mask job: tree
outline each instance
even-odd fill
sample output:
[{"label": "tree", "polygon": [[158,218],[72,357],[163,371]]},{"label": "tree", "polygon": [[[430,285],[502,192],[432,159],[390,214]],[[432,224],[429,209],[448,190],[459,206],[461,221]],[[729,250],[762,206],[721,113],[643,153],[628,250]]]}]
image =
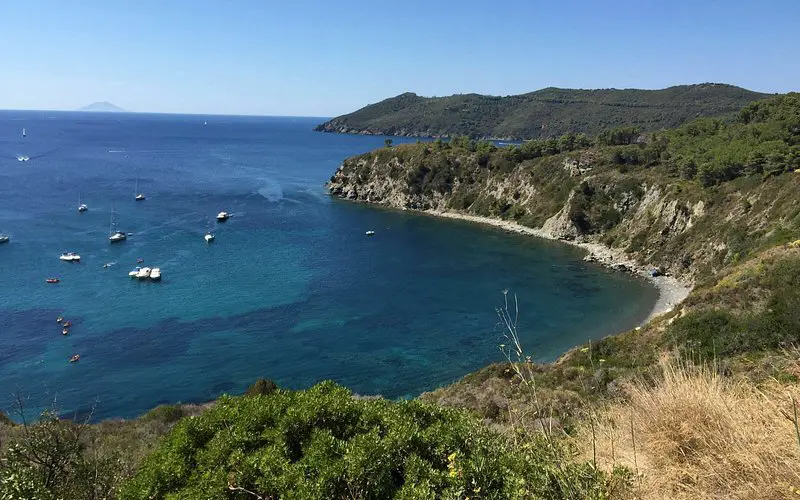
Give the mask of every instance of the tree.
[{"label": "tree", "polygon": [[393,140],[388,138],[384,140],[385,147],[390,148],[392,147],[393,141]]}]

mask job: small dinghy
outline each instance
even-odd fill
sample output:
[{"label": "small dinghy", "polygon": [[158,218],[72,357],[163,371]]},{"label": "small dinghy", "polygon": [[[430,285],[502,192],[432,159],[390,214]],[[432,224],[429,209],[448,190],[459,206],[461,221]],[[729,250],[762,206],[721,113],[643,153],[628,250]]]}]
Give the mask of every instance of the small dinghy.
[{"label": "small dinghy", "polygon": [[80,355],[78,354],[74,355],[69,359],[69,361],[70,363],[74,363],[80,360]]},{"label": "small dinghy", "polygon": [[46,283],[52,284],[56,284],[60,282],[60,279],[58,278],[48,278],[47,280],[46,278]]}]

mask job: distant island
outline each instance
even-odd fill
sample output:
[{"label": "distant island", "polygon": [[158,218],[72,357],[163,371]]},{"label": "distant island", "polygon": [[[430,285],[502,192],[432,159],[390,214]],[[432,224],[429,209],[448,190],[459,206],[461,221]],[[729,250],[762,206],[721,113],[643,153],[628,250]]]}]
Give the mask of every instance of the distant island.
[{"label": "distant island", "polygon": [[701,84],[675,86],[660,90],[618,89],[603,89],[591,90],[548,88],[524,94],[501,97],[475,94],[459,94],[446,97],[422,97],[409,92],[369,105],[354,112],[334,118],[316,127],[317,131],[370,135],[388,135],[418,137],[447,137],[466,136],[476,139],[516,140],[555,137],[568,133],[583,133],[593,136],[608,128],[633,125],[644,132],[676,127],[698,117],[713,117],[731,115],[750,102],[762,99],[769,95],[726,84],[706,83]]},{"label": "distant island", "polygon": [[106,101],[101,102],[96,102],[83,107],[77,109],[77,111],[100,112],[126,112],[126,110]]}]

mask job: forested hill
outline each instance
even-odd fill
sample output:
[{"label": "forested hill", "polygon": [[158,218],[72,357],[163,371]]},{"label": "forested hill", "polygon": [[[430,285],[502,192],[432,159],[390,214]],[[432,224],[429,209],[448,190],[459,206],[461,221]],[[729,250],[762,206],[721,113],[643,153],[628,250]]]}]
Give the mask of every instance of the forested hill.
[{"label": "forested hill", "polygon": [[475,94],[462,94],[445,97],[422,97],[412,93],[405,93],[365,107],[352,113],[337,117],[316,127],[317,131],[357,134],[433,137],[469,136],[473,138],[522,139],[556,137],[568,132],[595,135],[605,129],[621,126],[634,126],[645,131],[673,128],[698,117],[714,117],[734,113],[748,103],[768,95],[725,84],[705,84],[675,86],[660,90],[617,89],[584,90],[549,88],[521,95],[500,97]]}]

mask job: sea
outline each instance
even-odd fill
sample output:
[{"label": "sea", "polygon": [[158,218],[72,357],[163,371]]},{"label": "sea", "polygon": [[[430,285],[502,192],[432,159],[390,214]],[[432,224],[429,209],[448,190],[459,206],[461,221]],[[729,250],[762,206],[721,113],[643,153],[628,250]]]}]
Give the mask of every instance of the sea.
[{"label": "sea", "polygon": [[[410,399],[504,358],[499,346],[506,343],[496,312],[506,297],[519,301],[518,327],[526,353],[537,361],[551,361],[575,345],[633,327],[646,317],[657,299],[657,289],[645,281],[586,262],[577,248],[465,222],[353,203],[330,197],[323,186],[346,157],[383,146],[385,137],[338,135],[311,131],[321,118],[0,111],[0,233],[10,234],[10,242],[0,245],[0,409],[16,418],[20,401],[28,419],[51,407],[67,417],[89,415],[94,419],[137,417],[159,404],[204,402],[225,394],[240,394],[260,376],[274,381],[282,388],[300,389],[329,378],[361,394]],[[127,275],[137,264],[162,268],[161,282],[137,281]],[[128,233],[127,241],[111,244],[108,239],[113,212],[118,229]],[[80,264],[60,261],[62,252],[79,253]],[[232,214],[225,224],[214,220],[220,210]],[[203,240],[209,228],[217,235],[213,244]],[[64,337],[58,317],[72,323]],[[146,201],[133,201],[137,183]],[[79,201],[89,206],[85,213],[77,212]]]}]

